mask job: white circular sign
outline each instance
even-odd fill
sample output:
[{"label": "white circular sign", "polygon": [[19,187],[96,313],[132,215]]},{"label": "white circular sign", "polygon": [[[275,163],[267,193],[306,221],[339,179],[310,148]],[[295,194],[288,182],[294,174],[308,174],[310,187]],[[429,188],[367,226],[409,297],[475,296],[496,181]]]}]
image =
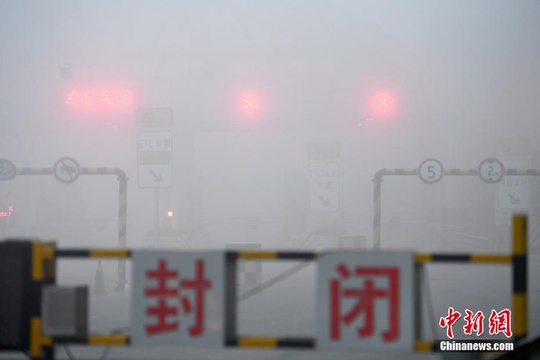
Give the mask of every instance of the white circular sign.
[{"label": "white circular sign", "polygon": [[15,167],[13,163],[8,160],[4,159],[0,159],[0,180],[12,180],[15,176]]},{"label": "white circular sign", "polygon": [[54,164],[53,171],[54,175],[59,182],[66,183],[72,183],[77,179],[80,174],[80,168],[78,162],[74,159],[69,157],[65,157],[60,159]]},{"label": "white circular sign", "polygon": [[504,176],[505,171],[503,163],[499,160],[494,158],[488,158],[483,160],[478,167],[478,175],[482,181],[489,184],[493,184],[499,182]]},{"label": "white circular sign", "polygon": [[426,159],[419,165],[418,172],[419,176],[422,181],[429,184],[437,182],[443,177],[443,166],[441,162],[435,159]]}]

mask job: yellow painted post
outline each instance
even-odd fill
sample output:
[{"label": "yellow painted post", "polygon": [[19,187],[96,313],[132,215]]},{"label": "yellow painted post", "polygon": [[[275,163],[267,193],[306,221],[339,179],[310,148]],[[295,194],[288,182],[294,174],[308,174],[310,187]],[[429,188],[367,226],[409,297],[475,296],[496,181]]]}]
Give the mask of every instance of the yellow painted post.
[{"label": "yellow painted post", "polygon": [[513,273],[513,305],[512,330],[515,340],[517,341],[527,336],[527,217],[524,215],[515,215],[513,218],[513,263],[512,267]]}]

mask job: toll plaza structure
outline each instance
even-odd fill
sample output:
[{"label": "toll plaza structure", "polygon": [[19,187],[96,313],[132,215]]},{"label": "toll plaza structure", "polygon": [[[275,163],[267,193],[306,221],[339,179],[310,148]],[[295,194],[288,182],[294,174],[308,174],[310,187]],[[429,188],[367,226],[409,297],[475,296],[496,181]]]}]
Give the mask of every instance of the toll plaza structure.
[{"label": "toll plaza structure", "polygon": [[[68,344],[114,346],[148,346],[274,348],[288,348],[321,350],[431,352],[441,348],[441,341],[421,338],[421,277],[423,266],[429,263],[454,263],[459,265],[506,264],[512,266],[512,281],[508,288],[512,294],[512,309],[506,309],[490,317],[490,322],[501,321],[500,329],[516,347],[512,355],[517,356],[522,348],[527,350],[539,340],[527,343],[527,217],[516,214],[513,224],[513,250],[511,254],[480,254],[346,251],[310,252],[243,250],[174,252],[170,251],[115,249],[60,249],[52,242],[6,240],[0,243],[0,324],[0,351],[22,351],[33,359],[55,359],[54,346]],[[288,261],[292,260],[314,261],[317,267],[317,328],[315,337],[252,336],[237,333],[237,264],[241,261]],[[59,259],[112,258],[131,259],[133,280],[130,333],[89,334],[86,319],[88,314],[87,291],[84,287],[66,287],[56,285],[56,267]],[[448,317],[441,318],[441,325],[450,330],[456,315],[449,313]],[[502,322],[505,310],[512,311],[512,321]]]}]

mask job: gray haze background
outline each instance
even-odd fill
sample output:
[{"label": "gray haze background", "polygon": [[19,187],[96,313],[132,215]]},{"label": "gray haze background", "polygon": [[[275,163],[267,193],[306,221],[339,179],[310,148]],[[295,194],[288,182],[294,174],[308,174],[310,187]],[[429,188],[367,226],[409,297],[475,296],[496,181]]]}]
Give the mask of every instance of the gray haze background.
[{"label": "gray haze background", "polygon": [[[476,168],[484,158],[518,159],[540,169],[540,1],[230,1],[0,1],[0,158],[12,161],[18,167],[50,167],[62,156],[74,157],[82,167],[119,167],[128,174],[127,247],[224,248],[229,244],[258,243],[262,248],[309,249],[336,246],[336,235],[363,235],[369,249],[373,242],[373,176],[379,169],[416,168],[426,158],[438,158],[446,168]],[[448,177],[430,186],[415,177],[385,177],[382,194],[382,249],[404,248],[423,251],[510,252],[510,216],[512,211],[499,208],[497,185],[486,185],[475,177]],[[118,191],[116,176],[82,176],[73,184],[63,185],[50,176],[18,176],[12,181],[0,181],[0,212],[6,205],[15,205],[16,223],[0,217],[0,236],[56,239],[61,247],[117,247]],[[174,113],[174,186],[159,192],[161,227],[176,230],[157,242],[149,232],[154,228],[154,191],[137,185],[136,109],[146,107],[170,107]],[[496,280],[510,278],[506,267],[486,271],[449,268],[430,271],[436,319],[450,306],[509,307],[510,293]],[[309,208],[308,145],[319,141],[339,144],[339,212],[316,214]],[[69,110],[64,99],[69,91],[103,85],[125,86],[135,91],[134,107],[120,112],[89,112]],[[102,263],[110,297],[93,299],[92,327],[101,331],[129,325],[127,317],[106,322],[116,303],[123,309],[126,297],[110,294],[116,277],[116,262]],[[540,180],[530,177],[528,210],[530,229],[531,269],[538,268],[540,197]],[[66,283],[94,283],[97,262],[66,262],[60,266],[60,279]],[[381,88],[396,95],[396,114],[390,119],[374,118],[364,101]],[[264,110],[251,122],[241,118],[234,105],[244,89],[253,89],[260,95]],[[308,309],[303,323],[313,333],[313,295],[308,288],[297,296],[298,307]],[[260,304],[276,306],[299,285],[292,283],[267,295]],[[226,354],[192,352],[188,358],[251,358],[255,355],[227,350]],[[531,304],[538,303],[540,280],[533,270],[529,282]],[[531,305],[530,333],[540,333],[538,305]],[[300,358],[314,354],[256,353],[259,358]],[[279,272],[283,265],[263,265],[263,280]],[[163,211],[174,209],[175,219],[166,222]],[[313,269],[301,282],[313,286]],[[247,314],[257,314],[256,306],[245,305]],[[468,289],[471,296],[455,295]]]}]

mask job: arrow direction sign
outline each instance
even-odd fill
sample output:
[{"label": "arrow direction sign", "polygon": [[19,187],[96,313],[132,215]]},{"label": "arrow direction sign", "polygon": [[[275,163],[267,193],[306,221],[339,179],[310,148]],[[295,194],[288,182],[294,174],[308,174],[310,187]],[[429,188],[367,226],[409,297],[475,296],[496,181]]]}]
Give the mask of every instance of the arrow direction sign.
[{"label": "arrow direction sign", "polygon": [[157,182],[161,182],[162,180],[162,178],[161,173],[157,173],[157,175],[154,171],[150,171],[151,174],[154,181]]},{"label": "arrow direction sign", "polygon": [[315,212],[334,212],[339,211],[339,168],[337,162],[310,162],[308,175],[309,177],[310,201],[310,211]]},{"label": "arrow direction sign", "polygon": [[321,200],[322,206],[326,208],[330,206],[330,200],[326,198],[324,198],[321,196],[318,198]]},{"label": "arrow direction sign", "polygon": [[167,188],[172,186],[173,182],[172,151],[173,146],[172,133],[168,131],[140,131],[137,135],[137,152],[138,174],[138,183],[140,188]]},{"label": "arrow direction sign", "polygon": [[520,200],[519,196],[515,196],[511,194],[508,194],[508,195],[510,199],[511,204],[515,205],[519,205],[520,204]]},{"label": "arrow direction sign", "polygon": [[[498,183],[498,205],[499,209],[505,211],[524,210],[528,210],[530,206],[529,201],[530,192],[529,187],[530,186],[529,181],[530,180],[528,176],[504,176]],[[509,159],[502,159],[505,169],[527,169],[529,165],[529,162],[527,158],[513,158]]]}]

